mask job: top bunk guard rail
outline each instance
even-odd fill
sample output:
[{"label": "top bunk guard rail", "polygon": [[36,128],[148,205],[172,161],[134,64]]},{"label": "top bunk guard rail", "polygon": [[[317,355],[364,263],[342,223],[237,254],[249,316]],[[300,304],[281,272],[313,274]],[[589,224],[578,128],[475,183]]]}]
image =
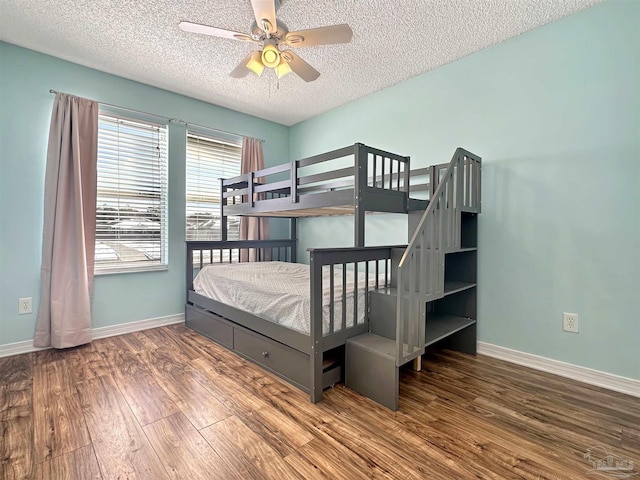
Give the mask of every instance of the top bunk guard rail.
[{"label": "top bunk guard rail", "polygon": [[426,303],[444,297],[444,257],[446,252],[459,249],[461,240],[461,212],[480,213],[480,174],[481,158],[459,147],[449,164],[432,167],[431,178],[438,181],[428,206],[419,223],[399,263],[397,277],[396,365],[400,366],[424,353],[425,343]]},{"label": "top bunk guard rail", "polygon": [[[364,211],[370,211],[402,213],[406,211],[410,180],[410,158],[357,143],[351,146],[303,159],[230,178],[221,180],[221,217],[234,215],[295,217],[324,215],[355,214],[364,221]],[[356,238],[356,246],[364,246],[364,238]]]}]

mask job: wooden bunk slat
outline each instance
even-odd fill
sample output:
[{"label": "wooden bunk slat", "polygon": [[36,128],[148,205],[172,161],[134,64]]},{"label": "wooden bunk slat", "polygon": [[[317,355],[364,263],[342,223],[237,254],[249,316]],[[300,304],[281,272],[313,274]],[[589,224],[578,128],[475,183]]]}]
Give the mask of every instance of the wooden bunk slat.
[{"label": "wooden bunk slat", "polygon": [[[321,182],[325,182],[325,181],[344,177],[353,176],[354,171],[354,167],[353,166],[321,173],[303,176],[298,178],[298,186]],[[325,188],[333,188],[331,184]]]},{"label": "wooden bunk slat", "polygon": [[352,215],[354,210],[353,206],[344,206],[303,209],[279,211],[270,213],[268,212],[257,213],[252,215],[258,217],[262,216],[267,217],[290,218],[316,217],[325,216]]},{"label": "wooden bunk slat", "polygon": [[355,148],[358,144],[345,147],[306,158],[301,160],[296,161],[298,167],[304,167],[324,162],[325,161],[337,159],[349,156],[354,154]]}]

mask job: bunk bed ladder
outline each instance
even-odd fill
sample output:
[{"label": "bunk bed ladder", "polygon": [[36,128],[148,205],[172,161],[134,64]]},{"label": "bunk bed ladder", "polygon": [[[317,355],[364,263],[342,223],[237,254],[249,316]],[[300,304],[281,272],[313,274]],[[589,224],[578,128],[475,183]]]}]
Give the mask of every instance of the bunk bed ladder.
[{"label": "bunk bed ladder", "polygon": [[[391,288],[371,293],[371,332],[349,340],[347,347],[345,382],[347,386],[393,410],[398,409],[398,389],[399,367],[415,359],[419,359],[425,351],[425,333],[428,305],[445,295],[445,254],[460,251],[463,213],[475,214],[480,212],[480,158],[463,149],[457,148],[450,163],[431,167],[431,197],[428,206],[418,222],[408,221],[414,230],[410,236],[410,242],[405,250],[395,252],[397,268],[394,269],[395,277]],[[395,318],[395,331],[393,323],[386,321],[377,322],[376,317]]]}]

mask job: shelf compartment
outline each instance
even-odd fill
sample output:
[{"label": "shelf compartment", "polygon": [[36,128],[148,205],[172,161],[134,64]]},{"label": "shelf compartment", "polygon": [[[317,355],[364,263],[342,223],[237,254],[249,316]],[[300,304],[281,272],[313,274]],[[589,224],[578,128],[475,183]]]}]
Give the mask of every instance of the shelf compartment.
[{"label": "shelf compartment", "polygon": [[477,251],[477,247],[463,247],[461,248],[457,248],[447,249],[444,253],[448,255],[451,254],[455,254],[469,252],[473,252]]},{"label": "shelf compartment", "polygon": [[445,256],[445,284],[451,282],[458,282],[471,283],[475,284],[477,281],[477,276],[476,272],[477,268],[477,252],[475,248],[471,248],[454,254],[449,254]]},{"label": "shelf compartment", "polygon": [[445,281],[444,286],[444,296],[446,296],[458,293],[471,288],[474,288],[477,284],[472,282],[452,281]]},{"label": "shelf compartment", "polygon": [[458,332],[476,323],[476,319],[467,318],[453,315],[439,314],[441,315],[436,314],[432,315],[428,315],[426,327],[425,346],[426,347],[446,338],[453,334]]},{"label": "shelf compartment", "polygon": [[478,229],[477,224],[478,218],[477,214],[467,213],[463,213],[461,219],[461,248],[477,247],[477,235]]}]

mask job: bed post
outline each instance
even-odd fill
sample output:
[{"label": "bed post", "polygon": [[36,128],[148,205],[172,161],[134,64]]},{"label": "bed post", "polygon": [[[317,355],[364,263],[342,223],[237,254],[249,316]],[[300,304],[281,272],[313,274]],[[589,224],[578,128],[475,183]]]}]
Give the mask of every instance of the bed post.
[{"label": "bed post", "polygon": [[322,342],[323,338],[322,305],[323,296],[322,277],[322,254],[311,249],[310,254],[310,336],[311,346],[310,369],[310,401],[315,404],[322,399],[323,393],[323,347]]},{"label": "bed post", "polygon": [[[410,156],[406,156],[406,161],[404,165],[404,174],[403,183],[404,191],[406,194],[405,199],[408,199],[410,196]],[[398,172],[398,175],[400,175],[400,172]]]},{"label": "bed post", "polygon": [[299,201],[297,190],[298,172],[298,161],[294,159],[291,163],[290,176],[290,194],[292,203],[298,203]]},{"label": "bed post", "polygon": [[186,303],[188,303],[188,298],[189,294],[188,292],[193,289],[193,247],[187,240],[186,245],[186,294],[185,292],[186,298]]},{"label": "bed post", "polygon": [[227,200],[224,194],[226,193],[226,188],[224,184],[224,179],[220,179],[220,211],[221,233],[221,241],[227,241],[227,219],[224,213],[224,208],[227,204]]},{"label": "bed post", "polygon": [[364,247],[365,243],[365,213],[363,201],[363,196],[365,188],[367,184],[367,166],[368,158],[366,146],[357,142],[354,146],[354,196],[354,247]]},{"label": "bed post", "polygon": [[429,168],[429,180],[430,184],[429,199],[431,200],[437,188],[439,182],[437,176],[438,178],[438,172],[435,166],[433,165],[427,168]]},{"label": "bed post", "polygon": [[290,261],[293,263],[297,263],[297,220],[294,216],[288,220],[290,220],[290,239],[293,240],[293,244],[291,248],[290,255],[291,256]]}]

